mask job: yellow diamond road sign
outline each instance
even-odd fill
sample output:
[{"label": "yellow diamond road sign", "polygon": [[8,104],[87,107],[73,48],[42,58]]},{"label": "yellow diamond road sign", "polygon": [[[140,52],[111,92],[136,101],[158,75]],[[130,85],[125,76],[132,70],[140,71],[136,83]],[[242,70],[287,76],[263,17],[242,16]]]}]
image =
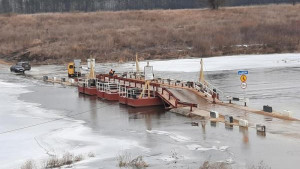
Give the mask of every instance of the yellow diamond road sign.
[{"label": "yellow diamond road sign", "polygon": [[241,83],[242,81],[243,83],[247,81],[247,76],[244,74],[240,76]]}]

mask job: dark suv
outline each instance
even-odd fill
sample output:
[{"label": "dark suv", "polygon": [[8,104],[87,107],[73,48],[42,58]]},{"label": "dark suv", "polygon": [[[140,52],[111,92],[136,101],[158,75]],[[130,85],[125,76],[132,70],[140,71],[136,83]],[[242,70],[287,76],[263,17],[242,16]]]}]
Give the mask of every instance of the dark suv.
[{"label": "dark suv", "polygon": [[16,65],[22,66],[24,69],[28,71],[31,70],[31,64],[30,66],[29,62],[25,61],[21,62],[18,62]]},{"label": "dark suv", "polygon": [[18,65],[14,65],[10,67],[10,71],[12,72],[19,73],[24,73],[25,71],[25,70],[22,66]]}]

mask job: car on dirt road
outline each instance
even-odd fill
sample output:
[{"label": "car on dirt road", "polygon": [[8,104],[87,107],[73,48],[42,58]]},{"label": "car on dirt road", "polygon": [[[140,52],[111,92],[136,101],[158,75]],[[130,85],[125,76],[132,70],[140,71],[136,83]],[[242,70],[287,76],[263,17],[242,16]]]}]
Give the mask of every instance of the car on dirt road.
[{"label": "car on dirt road", "polygon": [[23,62],[19,62],[15,65],[23,66],[22,67],[27,71],[31,70],[31,66],[29,62],[27,61],[21,61]]},{"label": "car on dirt road", "polygon": [[10,71],[12,72],[19,73],[24,73],[25,71],[25,70],[22,66],[18,65],[14,65],[10,67]]}]

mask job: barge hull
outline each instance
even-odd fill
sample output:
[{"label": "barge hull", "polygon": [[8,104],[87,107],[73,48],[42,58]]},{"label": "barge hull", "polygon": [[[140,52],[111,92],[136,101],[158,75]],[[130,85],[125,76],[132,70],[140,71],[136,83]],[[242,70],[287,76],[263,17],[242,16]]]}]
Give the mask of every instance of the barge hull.
[{"label": "barge hull", "polygon": [[78,86],[78,92],[84,94],[84,87],[80,86]]},{"label": "barge hull", "polygon": [[126,105],[127,103],[127,98],[125,97],[119,96],[119,103],[122,104]]},{"label": "barge hull", "polygon": [[87,87],[83,87],[79,86],[78,87],[79,94],[80,93],[88,95],[93,96],[97,95],[97,89],[93,87],[91,88]]},{"label": "barge hull", "polygon": [[113,101],[118,101],[119,99],[119,94],[117,93],[106,93],[105,91],[104,96],[104,97],[106,100]]},{"label": "barge hull", "polygon": [[152,98],[138,98],[140,99],[127,98],[127,105],[134,107],[143,107],[154,106],[158,106],[163,105],[163,101],[159,98],[158,97],[154,97]]},{"label": "barge hull", "polygon": [[105,92],[97,90],[97,97],[100,98],[104,98],[104,94]]}]

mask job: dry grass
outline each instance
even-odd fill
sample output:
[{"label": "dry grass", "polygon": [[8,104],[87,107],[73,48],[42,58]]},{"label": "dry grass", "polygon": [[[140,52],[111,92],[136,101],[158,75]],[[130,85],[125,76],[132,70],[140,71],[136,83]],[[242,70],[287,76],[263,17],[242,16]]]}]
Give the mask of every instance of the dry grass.
[{"label": "dry grass", "polygon": [[205,161],[201,167],[198,169],[232,169],[232,167],[230,165],[223,162],[213,162]]},{"label": "dry grass", "polygon": [[132,158],[131,154],[127,153],[120,155],[117,157],[118,165],[121,169],[121,167],[129,168],[142,169],[148,167],[149,165],[144,161],[142,156],[139,156],[135,158]]},{"label": "dry grass", "polygon": [[33,161],[29,160],[30,161],[26,161],[21,167],[21,169],[36,169],[37,168]]},{"label": "dry grass", "polygon": [[95,157],[95,154],[93,152],[89,152],[88,155],[88,157]]},{"label": "dry grass", "polygon": [[[36,63],[60,63],[69,61],[75,58],[85,59],[91,56],[95,57],[98,62],[109,61],[124,61],[133,60],[137,51],[143,59],[178,58],[190,56],[196,57],[205,56],[250,53],[272,53],[300,51],[300,5],[269,5],[263,6],[224,8],[217,11],[211,10],[163,10],[104,12],[82,13],[64,13],[21,15],[0,15],[0,57],[9,60],[29,60]],[[244,43],[250,46],[236,46]]]},{"label": "dry grass", "polygon": [[85,158],[81,155],[74,156],[74,155],[69,153],[65,153],[61,158],[56,157],[56,156],[49,158],[46,162],[44,167],[42,167],[46,169],[51,168],[59,168],[63,166],[68,166],[72,165],[72,164],[83,160]]},{"label": "dry grass", "polygon": [[[57,156],[52,156],[47,159],[41,163],[39,164],[34,161],[30,160],[26,161],[20,168],[21,169],[44,169],[59,168],[63,167],[64,168],[70,168],[75,167],[72,165],[80,161],[84,160],[85,156],[81,155],[83,154],[76,155],[66,152],[66,153],[59,157]],[[91,152],[89,152],[86,157],[95,157],[95,154]]]},{"label": "dry grass", "polygon": [[0,59],[0,64],[10,65],[11,63],[5,61]]},{"label": "dry grass", "polygon": [[[199,169],[232,169],[232,166],[231,165],[224,162],[213,162],[205,161]],[[267,165],[262,161],[261,161],[256,165],[252,165],[245,168],[250,169],[270,169],[272,168]]]},{"label": "dry grass", "polygon": [[263,162],[265,161],[260,161],[257,165],[253,165],[247,168],[250,169],[271,169],[271,167],[270,167]]}]

